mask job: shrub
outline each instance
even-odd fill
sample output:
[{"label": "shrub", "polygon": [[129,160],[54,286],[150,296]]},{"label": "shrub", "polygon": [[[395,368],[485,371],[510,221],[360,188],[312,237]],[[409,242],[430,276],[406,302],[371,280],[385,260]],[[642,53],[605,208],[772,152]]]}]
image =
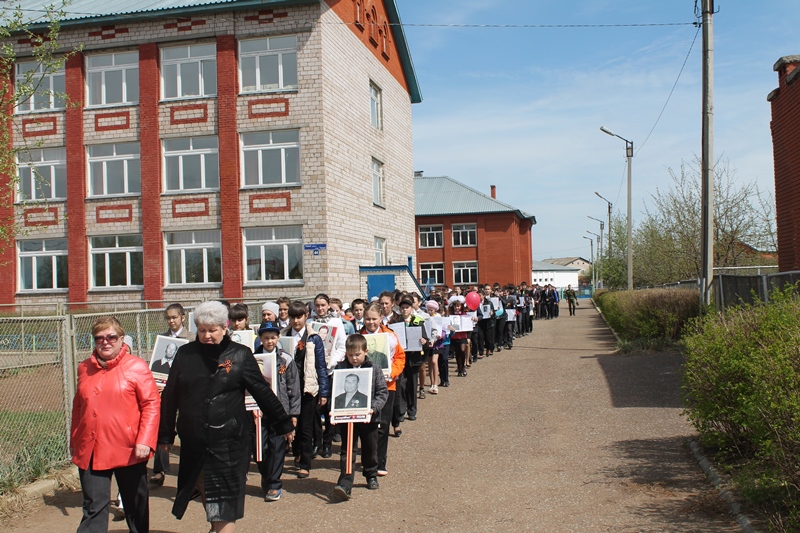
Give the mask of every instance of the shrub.
[{"label": "shrub", "polygon": [[[800,520],[800,377],[800,302],[787,292],[774,294],[773,303],[733,308],[723,314],[709,315],[692,323],[683,342],[685,349],[684,392],[686,411],[690,420],[700,433],[703,442],[751,462],[750,466],[755,470],[769,474],[757,484],[785,494],[787,514]],[[800,527],[799,520],[794,525]]]},{"label": "shrub", "polygon": [[616,291],[599,293],[594,297],[609,324],[624,342],[642,339],[663,339],[678,340],[687,321],[698,316],[700,311],[699,295],[694,291],[682,289],[649,289],[633,291]]}]

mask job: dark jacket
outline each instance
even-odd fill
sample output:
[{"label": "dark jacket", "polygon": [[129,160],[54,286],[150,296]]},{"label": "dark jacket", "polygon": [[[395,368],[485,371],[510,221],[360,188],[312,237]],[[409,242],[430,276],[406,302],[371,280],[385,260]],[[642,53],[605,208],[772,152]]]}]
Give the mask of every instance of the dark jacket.
[{"label": "dark jacket", "polygon": [[291,419],[263,377],[250,349],[234,342],[226,335],[218,346],[194,341],[179,348],[162,396],[161,419],[158,442],[162,444],[172,444],[175,438],[176,418],[178,412],[177,433],[181,441],[178,489],[172,512],[178,519],[183,516],[199,474],[203,472],[208,503],[220,503],[226,521],[243,517],[244,495],[251,443],[252,415],[244,409],[245,390],[255,399],[264,415],[264,420],[279,436],[292,431]]}]

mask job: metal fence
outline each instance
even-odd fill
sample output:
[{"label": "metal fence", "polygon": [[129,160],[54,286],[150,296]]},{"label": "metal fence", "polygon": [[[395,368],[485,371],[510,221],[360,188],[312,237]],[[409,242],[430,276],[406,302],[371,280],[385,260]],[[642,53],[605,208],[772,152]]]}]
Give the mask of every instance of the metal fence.
[{"label": "metal fence", "polygon": [[775,290],[783,290],[788,286],[796,288],[800,280],[800,271],[757,275],[736,275],[716,274],[714,281],[714,291],[716,298],[717,309],[722,310],[730,306],[746,304],[752,304],[758,302],[769,302],[770,296]]}]

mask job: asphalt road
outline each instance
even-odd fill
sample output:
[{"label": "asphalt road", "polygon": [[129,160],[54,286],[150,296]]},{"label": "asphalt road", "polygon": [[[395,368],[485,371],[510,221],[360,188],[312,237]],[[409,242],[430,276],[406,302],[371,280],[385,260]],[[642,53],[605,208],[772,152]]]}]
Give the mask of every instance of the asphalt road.
[{"label": "asphalt road", "polygon": [[[680,413],[680,355],[673,353],[613,356],[613,337],[595,310],[584,303],[573,318],[563,308],[561,318],[534,322],[535,333],[517,340],[512,351],[505,350],[474,364],[465,379],[451,375],[451,386],[422,400],[417,421],[403,423],[403,436],[390,439],[388,476],[380,479],[379,491],[368,491],[359,473],[350,502],[333,503],[329,497],[338,475],[338,444],[332,459],[317,459],[309,479],[296,479],[289,456],[284,474],[284,497],[278,502],[264,503],[257,472],[250,475],[244,517],[238,524],[238,532],[306,531],[460,531],[625,532],[730,532],[739,531],[684,444],[695,433]],[[36,512],[14,524],[6,524],[5,531],[74,532],[81,517],[79,492],[62,492],[47,497]],[[182,522],[170,515],[176,477],[170,475],[165,486],[151,491],[151,532],[207,532],[202,505],[192,502]],[[124,522],[112,522],[110,531],[127,531]]]}]

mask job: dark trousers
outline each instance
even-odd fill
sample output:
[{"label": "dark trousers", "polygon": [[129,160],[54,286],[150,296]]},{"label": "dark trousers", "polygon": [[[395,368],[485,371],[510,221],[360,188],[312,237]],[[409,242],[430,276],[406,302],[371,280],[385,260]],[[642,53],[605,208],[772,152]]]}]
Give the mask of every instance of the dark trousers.
[{"label": "dark trousers", "polygon": [[505,315],[495,320],[495,347],[502,347],[504,343],[504,336],[507,322],[508,322],[507,318]]},{"label": "dark trousers", "polygon": [[299,456],[300,459],[298,463],[299,468],[309,471],[313,454],[314,440],[314,431],[315,419],[319,418],[317,407],[317,397],[305,392],[301,398],[301,412],[297,422],[296,433],[296,445],[293,449],[295,453],[295,457]]},{"label": "dark trousers", "polygon": [[92,470],[91,461],[88,470],[79,469],[79,474],[83,495],[83,516],[76,533],[108,533],[111,481],[112,473],[116,479],[122,501],[128,528],[133,533],[147,533],[149,529],[149,495],[147,483],[147,467],[145,462],[109,470]]},{"label": "dark trousers", "polygon": [[[361,423],[353,423],[353,442],[348,442],[347,433],[347,424],[342,424],[338,426],[342,439],[342,445],[340,455],[340,475],[337,484],[351,490],[354,482],[356,450],[355,445],[356,439],[361,441],[361,455],[362,471],[365,478],[377,477],[378,463],[377,443],[378,439],[378,423],[365,424]],[[347,452],[348,446],[352,451],[351,474],[346,474],[347,460]]]},{"label": "dark trousers", "polygon": [[403,373],[405,380],[402,391],[398,388],[397,392],[403,395],[403,399],[405,403],[405,411],[408,416],[416,416],[417,412],[417,395],[419,367],[406,364]]},{"label": "dark trousers", "polygon": [[494,347],[496,320],[492,318],[490,319],[479,320],[478,325],[479,329],[483,335],[483,350],[486,355],[490,355],[494,351]]},{"label": "dark trousers", "polygon": [[[393,406],[395,401],[396,391],[388,391],[388,397],[385,406],[380,412],[379,426],[376,439],[377,447],[377,470],[386,470],[388,450],[389,433],[390,423],[392,418]],[[341,449],[346,450],[344,444]]]},{"label": "dark trousers", "polygon": [[516,326],[515,321],[507,321],[503,335],[503,341],[505,345],[508,349],[512,348],[513,344],[514,336],[515,336],[514,331]]},{"label": "dark trousers", "polygon": [[283,471],[286,447],[286,440],[283,435],[276,434],[273,430],[270,430],[266,422],[262,420],[261,432],[262,446],[262,461],[255,462],[261,475],[261,486],[264,491],[281,489],[282,485],[281,478]]},{"label": "dark trousers", "polygon": [[[314,436],[314,446],[321,448],[324,445],[330,446],[333,442],[333,438],[336,431],[335,426],[330,423],[330,402],[327,402],[325,406],[318,406],[318,416],[315,417]],[[332,377],[328,378],[332,380]]]},{"label": "dark trousers", "polygon": [[170,469],[169,452],[157,447],[154,453],[153,474],[163,473],[165,474],[170,473]]},{"label": "dark trousers", "polygon": [[450,348],[451,344],[447,344],[442,347],[442,351],[439,355],[438,362],[439,375],[441,383],[449,383],[449,368]]},{"label": "dark trousers", "polygon": [[479,353],[482,353],[483,349],[483,333],[479,326],[476,326],[473,331],[471,335],[471,358],[474,360]]},{"label": "dark trousers", "polygon": [[450,346],[454,350],[455,354],[456,364],[458,373],[461,374],[464,372],[467,359],[469,357],[468,348],[468,344],[466,340],[456,340],[451,342]]},{"label": "dark trousers", "polygon": [[568,302],[569,314],[570,316],[574,316],[576,311],[576,300],[572,299],[569,299]]}]

